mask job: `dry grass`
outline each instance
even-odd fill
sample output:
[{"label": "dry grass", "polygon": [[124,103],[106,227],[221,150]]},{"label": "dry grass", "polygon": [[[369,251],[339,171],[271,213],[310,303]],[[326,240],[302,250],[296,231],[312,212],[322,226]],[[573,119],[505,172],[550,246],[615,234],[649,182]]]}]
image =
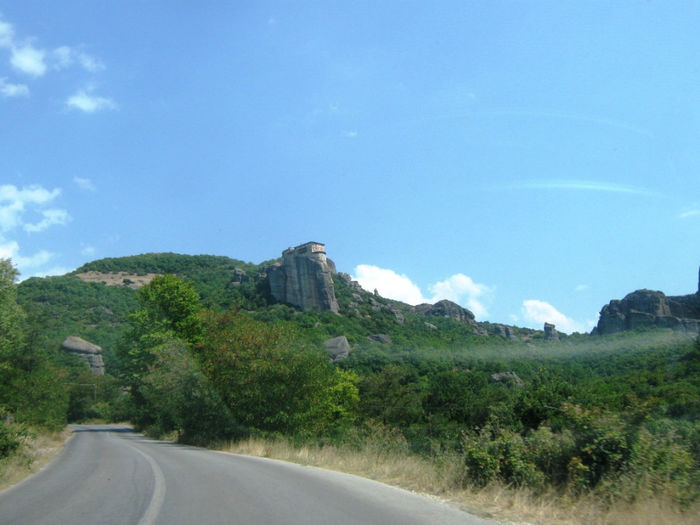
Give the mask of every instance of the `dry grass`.
[{"label": "dry grass", "polygon": [[63,431],[47,434],[38,432],[35,438],[27,440],[21,448],[20,452],[0,462],[0,490],[10,487],[42,469],[62,448],[72,431],[66,427]]},{"label": "dry grass", "polygon": [[294,445],[288,441],[251,438],[220,447],[227,452],[279,459],[358,475],[459,504],[464,510],[482,517],[518,524],[575,525],[698,525],[699,505],[682,513],[670,499],[662,496],[644,499],[631,504],[619,503],[609,507],[593,497],[577,497],[560,493],[536,494],[526,489],[516,489],[494,484],[480,490],[458,488],[464,473],[460,462],[455,458],[444,457],[439,463],[399,450],[388,450],[383,443],[369,443],[360,450],[330,446]]}]

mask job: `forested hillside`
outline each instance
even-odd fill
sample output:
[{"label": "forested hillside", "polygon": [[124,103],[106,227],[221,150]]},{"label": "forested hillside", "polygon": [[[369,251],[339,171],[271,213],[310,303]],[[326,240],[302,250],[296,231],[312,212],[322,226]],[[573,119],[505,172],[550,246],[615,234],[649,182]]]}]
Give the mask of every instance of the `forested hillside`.
[{"label": "forested hillside", "polygon": [[[520,340],[511,340],[448,317],[424,317],[407,306],[349,286],[345,279],[334,278],[341,313],[306,311],[272,300],[265,278],[265,267],[221,257],[155,254],[93,262],[66,276],[27,280],[17,286],[10,261],[2,261],[0,354],[2,430],[0,454],[7,456],[19,447],[29,427],[53,427],[84,419],[129,420],[152,435],[173,435],[183,442],[206,444],[252,436],[286,436],[293,440],[361,449],[363,441],[379,434],[396,448],[437,461],[456,461],[451,484],[475,487],[496,483],[570,495],[595,494],[608,504],[662,495],[687,510],[698,502],[700,447],[700,344],[686,334],[663,329],[630,331],[607,336],[578,334],[547,342],[540,331],[512,328]],[[83,364],[58,350],[65,335],[78,335],[104,347],[107,375],[92,378]],[[86,272],[160,274],[140,289],[82,281],[77,275]],[[346,336],[352,349],[348,358],[332,363],[322,342],[338,335]]]}]

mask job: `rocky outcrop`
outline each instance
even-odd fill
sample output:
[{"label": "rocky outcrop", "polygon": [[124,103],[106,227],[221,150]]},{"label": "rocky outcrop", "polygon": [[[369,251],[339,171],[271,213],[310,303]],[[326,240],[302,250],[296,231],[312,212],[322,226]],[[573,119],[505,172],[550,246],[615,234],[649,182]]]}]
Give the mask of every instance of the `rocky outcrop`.
[{"label": "rocky outcrop", "polygon": [[545,322],[544,325],[544,340],[549,341],[559,341],[559,334],[556,329],[554,324],[549,323]]},{"label": "rocky outcrop", "polygon": [[490,376],[491,380],[495,382],[500,382],[505,384],[509,386],[513,386],[522,387],[524,383],[520,377],[516,373],[512,371],[505,372],[495,373]]},{"label": "rocky outcrop", "polygon": [[104,366],[101,347],[91,343],[77,336],[68,336],[61,345],[62,350],[68,353],[76,356],[88,364],[92,373],[96,375],[104,375]]},{"label": "rocky outcrop", "polygon": [[332,361],[338,361],[348,357],[351,349],[348,341],[345,336],[338,336],[324,341],[324,345],[331,358]]},{"label": "rocky outcrop", "polygon": [[676,296],[667,296],[662,292],[643,289],[628,294],[621,300],[614,300],[602,308],[597,326],[593,333],[604,335],[644,327],[670,328],[675,330],[693,333],[700,333],[700,292],[692,295]]},{"label": "rocky outcrop", "polygon": [[230,286],[239,286],[239,285],[250,281],[251,279],[243,269],[237,267],[234,268],[232,280],[230,282]]},{"label": "rocky outcrop", "polygon": [[317,308],[338,313],[339,308],[334,289],[332,275],[335,271],[335,264],[327,258],[324,245],[316,242],[310,242],[283,251],[282,262],[267,268],[271,294],[276,300],[294,305],[306,310]]},{"label": "rocky outcrop", "polygon": [[[501,337],[505,339],[514,340],[518,340],[517,334],[515,334],[510,326],[499,324],[492,324],[487,328],[486,335],[495,335]],[[489,327],[492,330],[488,330]]]},{"label": "rocky outcrop", "polygon": [[372,342],[376,342],[387,345],[391,345],[393,344],[391,339],[388,335],[384,334],[372,334],[366,337]]},{"label": "rocky outcrop", "polygon": [[413,312],[428,317],[444,317],[449,318],[475,326],[476,326],[475,316],[470,310],[466,309],[451,301],[447,300],[441,300],[432,305],[430,304],[420,304],[412,308]]}]

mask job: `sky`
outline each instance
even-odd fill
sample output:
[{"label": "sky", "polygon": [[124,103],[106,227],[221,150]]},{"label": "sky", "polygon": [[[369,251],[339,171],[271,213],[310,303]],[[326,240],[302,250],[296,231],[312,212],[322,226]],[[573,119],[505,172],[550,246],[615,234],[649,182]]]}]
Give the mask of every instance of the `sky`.
[{"label": "sky", "polygon": [[255,263],[279,257],[284,249],[312,240],[325,243],[328,257],[368,289],[413,304],[449,299],[473,311],[478,320],[538,328],[550,321],[565,333],[591,331],[603,305],[641,287],[678,295],[697,291],[700,245],[700,3],[650,0],[641,2],[440,1],[266,2],[80,1],[60,2],[0,0],[0,257],[11,258],[23,277],[64,274],[94,259],[158,252],[223,255]]}]

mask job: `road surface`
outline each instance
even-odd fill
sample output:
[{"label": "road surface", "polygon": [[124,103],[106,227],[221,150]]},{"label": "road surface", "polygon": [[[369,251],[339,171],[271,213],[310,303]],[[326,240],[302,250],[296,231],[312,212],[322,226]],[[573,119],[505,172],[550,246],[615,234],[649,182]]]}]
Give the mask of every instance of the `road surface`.
[{"label": "road surface", "polygon": [[451,507],[397,488],[350,475],[268,459],[228,454],[147,439],[130,428],[82,425],[75,427],[74,434],[60,455],[44,470],[21,483],[0,493],[0,524],[44,525],[65,524],[204,525],[227,524],[256,525],[278,524],[331,525],[367,524],[398,525],[441,524],[483,525],[496,523],[477,518]]}]

